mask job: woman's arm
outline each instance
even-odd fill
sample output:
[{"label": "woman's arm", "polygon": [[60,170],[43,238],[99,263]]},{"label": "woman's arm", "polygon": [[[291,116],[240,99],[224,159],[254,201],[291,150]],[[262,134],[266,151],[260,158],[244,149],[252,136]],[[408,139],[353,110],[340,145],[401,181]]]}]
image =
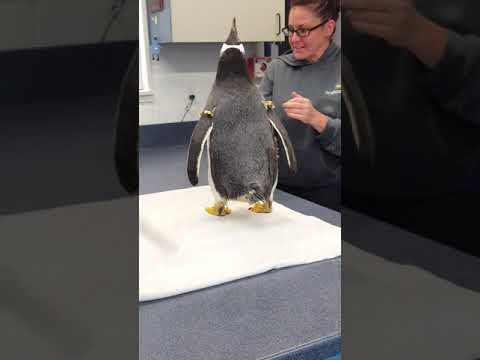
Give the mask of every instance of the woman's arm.
[{"label": "woman's arm", "polygon": [[332,118],[316,110],[310,100],[293,91],[291,99],[282,105],[285,112],[288,117],[302,122],[311,127],[315,134],[315,138],[319,141],[326,150],[336,156],[341,156],[341,123],[340,119]]},{"label": "woman's arm", "polygon": [[436,102],[449,111],[461,117],[462,119],[480,126],[480,38],[470,35],[463,36],[451,31],[447,31],[448,41],[444,54],[441,59],[427,73],[427,85],[431,88],[431,92]]},{"label": "woman's arm", "polygon": [[326,124],[322,132],[316,131],[315,137],[317,141],[321,143],[325,150],[336,156],[341,157],[341,120],[338,118],[331,118],[324,115],[327,119]]},{"label": "woman's arm", "polygon": [[343,5],[349,21],[356,30],[382,38],[392,45],[402,47],[408,50],[418,58],[427,68],[428,85],[436,102],[441,106],[468,121],[480,125],[480,38],[473,36],[462,36],[431,21],[417,12],[412,1],[408,0],[391,0],[387,1],[371,0],[344,0]]}]

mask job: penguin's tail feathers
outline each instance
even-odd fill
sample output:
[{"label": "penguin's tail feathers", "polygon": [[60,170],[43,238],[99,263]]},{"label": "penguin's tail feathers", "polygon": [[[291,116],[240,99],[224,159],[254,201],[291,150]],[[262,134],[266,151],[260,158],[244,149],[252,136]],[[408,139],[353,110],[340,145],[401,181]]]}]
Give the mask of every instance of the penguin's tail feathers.
[{"label": "penguin's tail feathers", "polygon": [[247,198],[251,204],[255,203],[259,201],[265,201],[269,198],[265,190],[257,183],[254,182],[249,184],[249,190],[247,196]]}]

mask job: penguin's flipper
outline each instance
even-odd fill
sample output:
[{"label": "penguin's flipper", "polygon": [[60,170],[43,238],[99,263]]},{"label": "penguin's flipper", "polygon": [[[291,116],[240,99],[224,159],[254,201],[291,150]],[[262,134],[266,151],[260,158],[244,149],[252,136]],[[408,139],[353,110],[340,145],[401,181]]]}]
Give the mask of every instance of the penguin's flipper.
[{"label": "penguin's flipper", "polygon": [[267,110],[267,116],[273,128],[280,139],[285,151],[290,172],[293,176],[297,171],[297,162],[293,146],[289,137],[287,131],[281,121],[277,116],[274,111],[274,107],[272,101],[265,101],[264,104]]},{"label": "penguin's flipper", "polygon": [[198,183],[200,160],[206,140],[207,140],[213,127],[213,114],[210,112],[203,112],[194,129],[191,137],[188,152],[188,158],[187,171],[189,180],[193,186],[197,185]]}]

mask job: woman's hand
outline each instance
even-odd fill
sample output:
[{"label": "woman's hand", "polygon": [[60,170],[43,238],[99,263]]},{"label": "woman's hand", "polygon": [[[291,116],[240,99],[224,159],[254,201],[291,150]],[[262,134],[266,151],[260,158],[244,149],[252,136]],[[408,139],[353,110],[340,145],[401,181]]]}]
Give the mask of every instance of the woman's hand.
[{"label": "woman's hand", "polygon": [[436,24],[419,14],[415,8],[413,0],[343,0],[342,4],[346,17],[354,29],[361,32],[384,39],[393,46],[399,46],[407,49],[411,52],[422,62],[429,67],[433,67],[442,57],[447,44],[448,38],[446,29]]},{"label": "woman's hand", "polygon": [[343,0],[342,6],[349,21],[356,30],[375,36],[381,37],[392,45],[397,46],[408,47],[417,34],[417,25],[420,20],[420,17],[415,8],[412,0]]},{"label": "woman's hand", "polygon": [[325,128],[328,120],[326,116],[316,110],[309,99],[302,96],[296,92],[292,92],[292,98],[286,102],[282,105],[285,112],[288,117],[294,119],[298,120],[306,124],[311,126],[319,132],[322,132]]}]

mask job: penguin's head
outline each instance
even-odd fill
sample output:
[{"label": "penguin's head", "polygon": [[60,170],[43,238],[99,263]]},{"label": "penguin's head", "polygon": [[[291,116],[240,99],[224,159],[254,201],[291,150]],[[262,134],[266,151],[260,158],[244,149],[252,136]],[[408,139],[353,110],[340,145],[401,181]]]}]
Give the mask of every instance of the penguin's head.
[{"label": "penguin's head", "polygon": [[245,51],[244,47],[240,42],[238,35],[236,24],[236,18],[234,18],[232,24],[230,32],[226,40],[221,49],[220,54],[219,67],[218,65],[217,78],[219,75],[222,77],[228,74],[237,74],[249,77],[248,76],[248,72],[245,55]]},{"label": "penguin's head", "polygon": [[221,49],[220,54],[221,55],[223,55],[227,50],[232,49],[236,49],[240,51],[243,55],[245,54],[245,50],[238,37],[238,34],[236,26],[236,18],[233,18],[232,26],[229,34],[226,40]]}]

